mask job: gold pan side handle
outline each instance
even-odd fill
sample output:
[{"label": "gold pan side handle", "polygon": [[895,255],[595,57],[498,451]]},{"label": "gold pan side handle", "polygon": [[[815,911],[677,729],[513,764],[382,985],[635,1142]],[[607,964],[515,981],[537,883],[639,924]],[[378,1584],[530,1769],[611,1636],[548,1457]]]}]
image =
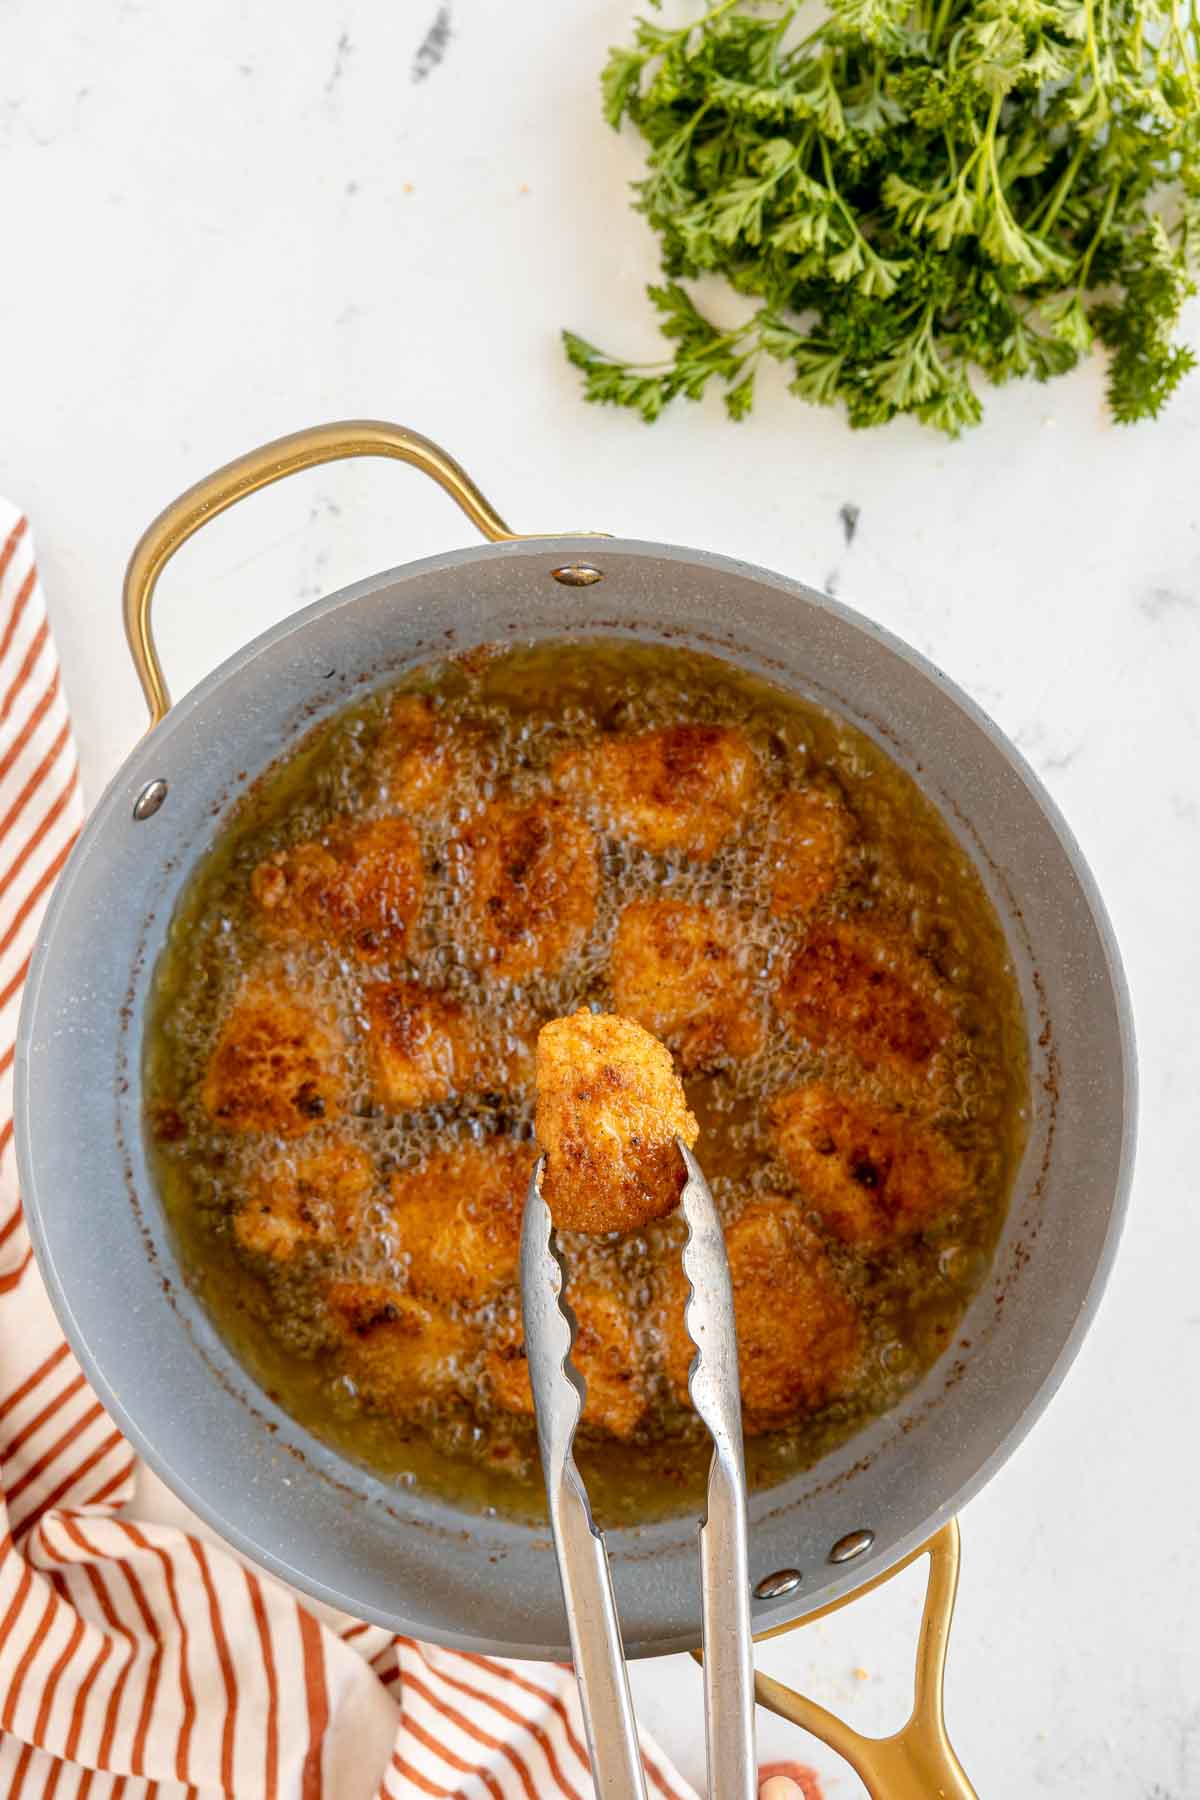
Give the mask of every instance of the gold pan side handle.
[{"label": "gold pan side handle", "polygon": [[757,1703],[818,1737],[853,1767],[873,1800],[979,1800],[949,1740],[944,1717],[944,1672],[958,1581],[960,1542],[958,1523],[952,1519],[924,1544],[891,1569],[846,1596],[796,1622],[762,1634],[756,1641],[764,1641],[824,1618],[886,1583],[922,1556],[929,1557],[928,1580],[916,1654],[913,1709],[906,1723],[894,1735],[879,1739],[859,1733],[827,1709],[759,1671],[755,1676]]},{"label": "gold pan side handle", "polygon": [[430,439],[396,424],[370,419],[321,424],[280,438],[251,451],[204,478],[165,508],[146,530],[132,554],[125,576],[123,606],[126,633],[134,665],[148,706],[151,729],[165,717],[171,703],[153,635],[150,609],[157,581],[169,559],[203,525],[249,494],[290,475],[329,462],[360,456],[388,456],[420,469],[446,491],[483,535],[492,542],[516,541],[520,535],[512,532],[457,462]]}]

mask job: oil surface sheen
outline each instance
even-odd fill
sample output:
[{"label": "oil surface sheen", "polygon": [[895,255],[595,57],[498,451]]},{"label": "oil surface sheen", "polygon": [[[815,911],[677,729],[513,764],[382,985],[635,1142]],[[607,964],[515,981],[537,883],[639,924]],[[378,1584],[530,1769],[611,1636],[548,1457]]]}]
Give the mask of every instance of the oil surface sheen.
[{"label": "oil surface sheen", "polygon": [[[424,669],[318,727],[240,803],[186,889],[158,967],[146,1047],[147,1128],[160,1188],[189,1276],[228,1342],[267,1391],[308,1428],[379,1474],[472,1507],[539,1515],[540,1477],[523,1373],[511,1203],[467,1194],[481,1168],[508,1157],[508,1187],[524,1184],[532,1154],[532,1044],[539,1023],[582,1006],[635,1012],[677,1052],[701,1131],[697,1151],[728,1229],[750,1238],[737,1297],[744,1380],[776,1383],[749,1395],[748,1477],[762,1487],[808,1465],[896,1402],[945,1350],[992,1257],[1024,1139],[1028,1083],[1025,1026],[1002,932],[973,865],[910,777],[849,723],[710,656],[611,641],[484,651]],[[582,1425],[578,1454],[601,1519],[631,1523],[695,1505],[708,1447],[683,1399],[670,1325],[682,1228],[673,1218],[623,1238],[563,1240],[573,1283],[599,1307],[589,1327],[597,1392]],[[812,1380],[781,1386],[770,1361],[773,1312],[785,1332],[815,1308]],[[291,1083],[282,1112],[265,1089],[248,1101],[239,1020],[282,1037],[250,1077]],[[785,1263],[794,1253],[807,1273],[796,1287]]]}]

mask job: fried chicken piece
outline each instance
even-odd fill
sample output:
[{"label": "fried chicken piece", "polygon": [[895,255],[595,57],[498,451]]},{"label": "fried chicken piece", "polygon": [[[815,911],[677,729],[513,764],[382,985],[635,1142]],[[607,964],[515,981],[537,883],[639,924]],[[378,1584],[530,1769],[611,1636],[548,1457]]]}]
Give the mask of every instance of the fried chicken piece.
[{"label": "fried chicken piece", "polygon": [[[639,1358],[628,1306],[620,1296],[598,1281],[570,1283],[567,1297],[578,1322],[572,1361],[587,1385],[583,1422],[625,1442],[633,1437],[646,1414],[648,1402],[645,1372]],[[496,1405],[507,1411],[532,1416],[534,1408],[523,1334],[519,1321],[514,1321],[488,1350],[486,1364]]]},{"label": "fried chicken piece", "polygon": [[[753,1435],[781,1426],[826,1403],[850,1387],[862,1346],[862,1326],[855,1308],[840,1288],[819,1239],[807,1228],[800,1206],[772,1197],[754,1198],[725,1234],[735,1310],[744,1429]],[[687,1377],[696,1350],[684,1327],[684,1306],[689,1287],[681,1266],[673,1261],[666,1273],[663,1318],[664,1356],[668,1378],[680,1404],[689,1405]]]},{"label": "fried chicken piece", "polygon": [[308,1154],[279,1156],[254,1179],[250,1191],[232,1218],[234,1237],[243,1249],[279,1262],[286,1262],[301,1249],[351,1244],[361,1230],[364,1202],[372,1187],[373,1171],[370,1159],[360,1147],[346,1139],[336,1139]]},{"label": "fried chicken piece", "polygon": [[424,881],[419,842],[415,829],[404,819],[384,818],[357,827],[346,824],[333,828],[321,842],[305,842],[267,858],[251,873],[250,888],[264,930],[269,937],[333,944],[366,961],[405,950],[423,903]]},{"label": "fried chicken piece", "polygon": [[698,1131],[667,1049],[637,1023],[612,1015],[596,1015],[585,1008],[543,1026],[537,1041],[535,1134],[547,1157],[541,1188],[558,1228],[584,1232],[630,1231],[675,1209],[687,1176],[675,1139],[694,1145]]},{"label": "fried chicken piece", "polygon": [[830,1044],[848,1047],[866,1069],[889,1072],[907,1081],[922,1078],[933,1055],[946,1043],[954,1028],[951,1014],[936,996],[936,974],[906,941],[885,932],[874,932],[863,923],[837,922],[810,933],[791,957],[777,991],[777,1005],[798,1033],[818,1047]]},{"label": "fried chicken piece", "polygon": [[326,1292],[330,1316],[338,1334],[341,1364],[370,1406],[400,1418],[410,1417],[429,1403],[461,1389],[466,1366],[479,1350],[477,1334],[442,1308],[382,1282],[342,1280],[331,1283]]},{"label": "fried chicken piece", "polygon": [[775,808],[769,833],[770,907],[775,916],[790,918],[806,916],[839,885],[854,834],[854,821],[839,797],[829,787],[814,785],[786,793]]},{"label": "fried chicken piece", "polygon": [[340,1035],[313,1011],[262,981],[251,981],[243,989],[222,1026],[201,1087],[201,1102],[216,1125],[235,1132],[269,1132],[287,1138],[301,1136],[322,1120],[335,1118],[343,1110],[344,1094]]},{"label": "fried chicken piece", "polygon": [[535,973],[554,974],[582,944],[594,920],[599,879],[596,842],[592,831],[572,805],[551,795],[527,803],[495,801],[466,828],[459,839],[467,883],[467,911],[482,941],[482,959],[495,975],[516,981]]},{"label": "fried chicken piece", "polygon": [[488,1349],[485,1362],[495,1404],[504,1411],[533,1416],[534,1406],[522,1325],[517,1321],[506,1327]]},{"label": "fried chicken piece", "polygon": [[740,825],[753,793],[758,772],[753,749],[742,731],[733,727],[685,723],[626,737],[612,737],[562,755],[555,764],[554,776],[593,804],[604,829],[661,855],[677,850],[692,859],[707,860]]},{"label": "fried chicken piece", "polygon": [[534,1159],[532,1145],[493,1141],[433,1154],[415,1168],[398,1171],[391,1179],[394,1229],[401,1252],[409,1258],[409,1281],[412,1291],[442,1301],[475,1305],[518,1279],[521,1219]]},{"label": "fried chicken piece", "polygon": [[368,1022],[367,1047],[374,1096],[392,1112],[411,1111],[471,1092],[502,1092],[533,1079],[532,1024],[523,1016],[510,1021],[502,1043],[481,1029],[480,1023],[465,1006],[448,995],[413,982],[373,983],[362,989]]},{"label": "fried chicken piece", "polygon": [[375,759],[387,801],[406,816],[431,811],[445,798],[461,765],[461,747],[449,725],[440,718],[428,696],[403,692],[394,696],[376,746]]},{"label": "fried chicken piece", "polygon": [[634,901],[621,915],[611,954],[611,983],[615,1007],[669,1045],[684,1074],[728,1059],[750,1057],[762,1048],[765,1032],[762,1012],[738,937],[737,917],[727,909],[666,900]]},{"label": "fried chicken piece", "polygon": [[374,1096],[393,1112],[409,1111],[444,1100],[470,1087],[479,1063],[479,1045],[476,1029],[465,1007],[447,995],[425,988],[414,982],[373,983],[362,990],[369,1027],[366,1041]]},{"label": "fried chicken piece", "polygon": [[876,1250],[913,1235],[945,1213],[963,1195],[968,1175],[963,1158],[928,1126],[864,1098],[842,1094],[816,1082],[776,1096],[770,1110],[771,1130],[785,1165],[808,1202],[841,1241]]}]

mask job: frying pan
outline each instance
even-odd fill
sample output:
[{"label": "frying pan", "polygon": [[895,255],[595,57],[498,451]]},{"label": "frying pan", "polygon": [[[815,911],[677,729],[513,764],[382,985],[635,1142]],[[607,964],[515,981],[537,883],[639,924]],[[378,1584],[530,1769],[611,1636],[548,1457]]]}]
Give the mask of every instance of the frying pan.
[{"label": "frying pan", "polygon": [[[108,787],[58,882],[27,982],[17,1050],[15,1111],[23,1201],[40,1266],[72,1347],[109,1412],[168,1485],[226,1539],[309,1594],[392,1629],[483,1653],[555,1659],[567,1656],[566,1620],[546,1529],[457,1511],[437,1498],[381,1482],[311,1437],[260,1390],[226,1347],[184,1278],[150,1175],[142,1129],[141,1042],[153,970],[181,892],[240,794],[318,720],[416,665],[482,644],[613,636],[690,647],[726,658],[846,716],[914,776],[979,870],[1005,931],[1028,1022],[1033,1092],[1028,1143],[993,1266],[950,1348],[904,1401],[811,1469],[750,1498],[755,1630],[777,1630],[830,1606],[913,1556],[1010,1454],[1057,1388],[1094,1313],[1120,1234],[1134,1135],[1134,1058],[1128,1001],[1115,943],[1093,880],[1064,821],[1021,755],[965,694],[913,650],[830,598],[754,566],[690,548],[596,536],[517,537],[447,454],[407,429],[371,421],[318,426],[252,452],[189,490],[151,525],[129,563],[126,627],[152,725]],[[302,468],[355,455],[394,456],[433,477],[490,541],[377,574],[316,603],[252,642],[172,707],[152,638],[149,603],[164,563],[202,523],[260,487]],[[690,1649],[701,1637],[693,1519],[610,1533],[618,1606],[633,1657]],[[954,1533],[943,1529],[934,1544],[930,1604],[953,1590]]]}]

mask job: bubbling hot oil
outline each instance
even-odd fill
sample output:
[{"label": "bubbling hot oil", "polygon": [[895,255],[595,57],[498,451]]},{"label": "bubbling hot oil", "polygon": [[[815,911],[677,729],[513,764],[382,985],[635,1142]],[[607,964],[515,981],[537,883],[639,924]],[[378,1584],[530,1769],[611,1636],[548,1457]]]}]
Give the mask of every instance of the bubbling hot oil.
[{"label": "bubbling hot oil", "polygon": [[[394,689],[379,693],[322,726],[254,786],[187,887],[159,965],[146,1047],[146,1083],[156,1172],[190,1277],[232,1347],[270,1394],[310,1429],[386,1477],[431,1488],[460,1505],[535,1516],[541,1508],[533,1426],[494,1407],[480,1355],[456,1371],[455,1394],[402,1423],[369,1409],[340,1361],[321,1291],[330,1273],[404,1284],[407,1262],[389,1227],[386,1180],[437,1152],[494,1138],[532,1139],[532,1089],[504,1089],[394,1117],[373,1101],[362,1052],[364,980],[407,979],[445,991],[484,1016],[488,1059],[500,1069],[538,1022],[589,1005],[612,1007],[608,959],[621,910],[633,900],[666,898],[723,905],[737,920],[737,954],[767,1020],[771,989],[795,935],[765,904],[766,820],[779,793],[814,776],[835,781],[859,828],[853,869],[834,911],[875,909],[902,920],[963,1028],[936,1097],[936,1122],[971,1168],[968,1197],[929,1230],[881,1256],[829,1245],[839,1278],[862,1312],[869,1347],[850,1395],[746,1445],[750,1482],[765,1486],[808,1464],[897,1401],[946,1348],[991,1259],[1023,1141],[1027,1079],[1024,1023],[1002,933],[974,868],[912,780],[854,726],[716,659],[672,649],[610,643],[544,645],[452,660],[409,676],[400,686],[429,695],[467,753],[439,807],[418,818],[426,887],[419,930],[402,955],[362,966],[327,943],[274,944],[270,967],[338,1024],[345,1038],[348,1102],[335,1134],[367,1151],[378,1179],[361,1237],[348,1249],[267,1269],[239,1254],[229,1223],[240,1199],[286,1157],[306,1157],[332,1134],[326,1125],[293,1142],[216,1130],[198,1099],[218,1023],[245,977],[263,965],[264,949],[248,897],[250,873],[266,856],[324,833],[335,819],[365,821],[394,809],[376,752]],[[466,867],[454,840],[491,799],[544,796],[556,757],[604,732],[635,732],[687,721],[738,725],[756,750],[758,789],[745,823],[708,862],[653,855],[615,837],[600,838],[601,880],[593,929],[559,972],[512,983],[480,980],[486,949],[466,900]],[[651,1303],[653,1270],[682,1243],[681,1224],[672,1219],[620,1240],[565,1239],[569,1267],[622,1295],[650,1386],[650,1412],[635,1444],[581,1438],[579,1453],[599,1515],[612,1524],[660,1516],[694,1504],[703,1487],[707,1440],[667,1389]],[[686,1083],[701,1129],[699,1152],[722,1215],[732,1219],[749,1196],[781,1191],[762,1117],[764,1099],[804,1078],[845,1076],[844,1056],[795,1042],[773,1020],[761,1053]],[[486,1343],[517,1324],[520,1298],[510,1288],[469,1315]],[[871,1097],[880,1083],[856,1068],[856,1090]]]}]

